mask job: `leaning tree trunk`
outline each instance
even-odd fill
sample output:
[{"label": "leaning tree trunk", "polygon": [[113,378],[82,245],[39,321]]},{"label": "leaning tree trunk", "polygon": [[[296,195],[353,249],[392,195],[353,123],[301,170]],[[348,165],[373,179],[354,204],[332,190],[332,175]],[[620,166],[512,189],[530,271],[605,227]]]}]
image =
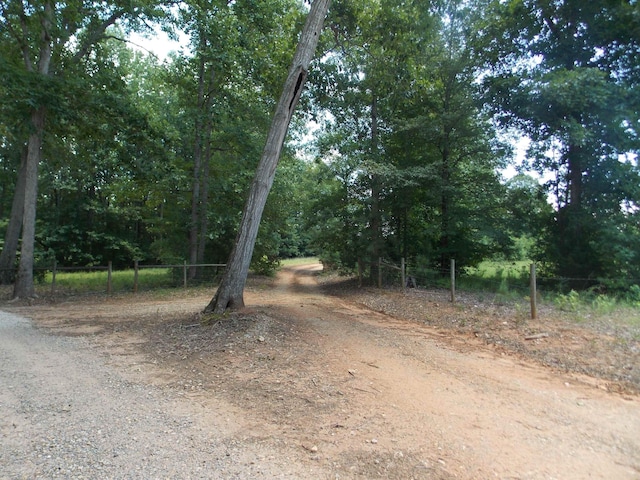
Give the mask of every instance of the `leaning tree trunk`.
[{"label": "leaning tree trunk", "polygon": [[238,309],[244,306],[243,293],[259,227],[266,200],[274,179],[276,169],[287,130],[307,76],[309,63],[313,57],[321,32],[323,23],[330,4],[330,0],[314,0],[312,4],[295,53],[281,96],[277,105],[265,146],[245,206],[236,240],[220,285],[214,297],[205,309],[205,312],[222,313],[228,309]]}]

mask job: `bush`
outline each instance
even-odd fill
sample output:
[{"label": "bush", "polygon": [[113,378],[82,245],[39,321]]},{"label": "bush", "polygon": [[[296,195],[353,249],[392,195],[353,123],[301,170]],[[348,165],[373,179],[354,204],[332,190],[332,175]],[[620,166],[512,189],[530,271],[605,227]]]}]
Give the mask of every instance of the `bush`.
[{"label": "bush", "polygon": [[274,276],[280,266],[280,260],[277,258],[270,258],[266,255],[262,255],[259,259],[253,261],[251,267],[254,273],[261,275],[270,276]]},{"label": "bush", "polygon": [[555,298],[555,302],[557,306],[560,310],[571,312],[577,312],[580,306],[580,295],[575,290],[571,290],[568,294],[560,294]]}]

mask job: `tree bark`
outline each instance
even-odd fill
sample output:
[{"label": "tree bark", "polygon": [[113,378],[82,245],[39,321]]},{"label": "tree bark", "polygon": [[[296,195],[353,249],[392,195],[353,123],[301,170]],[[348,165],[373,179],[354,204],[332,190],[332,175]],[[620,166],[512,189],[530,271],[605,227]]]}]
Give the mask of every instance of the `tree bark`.
[{"label": "tree bark", "polygon": [[209,182],[211,155],[211,144],[212,122],[209,117],[207,128],[207,137],[205,143],[205,150],[202,162],[201,189],[201,205],[199,217],[200,219],[200,226],[199,239],[197,253],[197,263],[205,263],[205,257],[206,241],[208,237],[208,215],[207,213],[209,193]]},{"label": "tree bark", "polygon": [[325,17],[331,0],[314,0],[312,4],[295,53],[282,93],[278,102],[262,155],[245,206],[236,240],[220,285],[214,297],[205,309],[205,313],[222,313],[228,309],[239,309],[244,307],[243,293],[262,215],[273,180],[288,127],[298,101],[307,76],[308,66],[314,54],[320,35]]},{"label": "tree bark", "polygon": [[15,277],[15,264],[22,226],[25,191],[27,149],[25,147],[22,153],[9,221],[5,237],[3,248],[0,254],[0,284],[13,284]]},{"label": "tree bark", "polygon": [[[372,284],[376,284],[379,274],[378,260],[382,255],[382,220],[380,204],[381,189],[380,186],[380,177],[376,172],[370,174],[370,186],[371,190],[370,207],[370,249],[372,256],[370,264],[370,280]],[[378,117],[377,110],[377,97],[373,93],[371,105],[371,139],[370,154],[374,162],[377,163],[379,158]]]},{"label": "tree bark", "polygon": [[21,253],[17,276],[14,287],[13,298],[25,298],[34,296],[34,286],[33,279],[35,232],[38,177],[38,172],[46,112],[45,107],[41,107],[33,113],[31,119],[32,126],[34,130],[29,136],[28,151],[26,159],[25,172],[24,204],[23,208]]},{"label": "tree bark", "polygon": [[[31,114],[31,131],[28,142],[25,169],[24,205],[23,209],[21,254],[16,281],[14,287],[13,298],[26,297],[34,297],[33,275],[36,211],[38,184],[38,169],[40,160],[46,113],[46,107],[42,105],[33,110]],[[51,29],[54,23],[54,4],[48,0],[44,6],[44,12],[41,18],[40,45],[37,66],[37,73],[44,76],[49,76],[52,53],[52,42]],[[32,62],[25,53],[25,65],[28,71],[33,69]]]},{"label": "tree bark", "polygon": [[[201,55],[198,76],[197,109],[196,108],[194,148],[193,161],[193,174],[190,225],[189,236],[189,261],[192,265],[197,263],[198,240],[200,205],[201,167],[202,153],[202,142],[204,119],[204,105],[205,63],[204,56]],[[190,265],[189,270],[189,279],[195,278],[196,274],[196,267]]]}]

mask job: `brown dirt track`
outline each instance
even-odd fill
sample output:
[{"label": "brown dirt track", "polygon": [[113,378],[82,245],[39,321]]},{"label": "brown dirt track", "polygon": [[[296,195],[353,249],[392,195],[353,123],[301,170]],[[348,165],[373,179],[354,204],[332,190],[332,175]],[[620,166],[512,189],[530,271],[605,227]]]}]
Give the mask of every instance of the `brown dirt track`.
[{"label": "brown dirt track", "polygon": [[[32,306],[4,305],[2,309],[31,318],[50,334],[90,336],[100,354],[133,381],[152,384],[177,392],[188,401],[184,404],[206,425],[208,415],[228,417],[226,436],[235,438],[239,445],[255,442],[269,445],[274,455],[308,467],[309,478],[474,479],[640,479],[640,464],[639,341],[632,333],[622,344],[610,333],[544,317],[537,322],[526,321],[521,315],[477,308],[472,299],[455,306],[447,304],[444,294],[419,292],[373,292],[348,288],[343,284],[317,285],[318,265],[283,268],[276,279],[253,279],[246,293],[246,310],[217,318],[203,319],[198,312],[207,304],[212,291],[163,299],[148,294],[74,300],[56,303],[42,301]],[[524,337],[543,332],[548,336],[526,341]]]}]

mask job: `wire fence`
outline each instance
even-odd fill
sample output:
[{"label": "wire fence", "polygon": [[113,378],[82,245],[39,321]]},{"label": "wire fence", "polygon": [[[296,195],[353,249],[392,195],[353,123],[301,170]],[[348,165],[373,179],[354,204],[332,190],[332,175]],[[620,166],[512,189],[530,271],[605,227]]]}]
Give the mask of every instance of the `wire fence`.
[{"label": "wire fence", "polygon": [[[358,259],[358,285],[373,285],[379,288],[414,288],[447,290],[452,303],[456,303],[456,295],[458,291],[488,293],[505,298],[526,298],[530,301],[531,317],[536,319],[538,303],[541,298],[541,291],[560,294],[569,293],[575,289],[581,290],[590,289],[596,294],[605,293],[598,279],[538,276],[536,263],[514,262],[510,265],[502,263],[489,272],[478,269],[457,268],[455,260],[451,259],[449,268],[435,268],[424,265],[407,263],[402,258],[400,264],[380,258],[374,261]],[[640,301],[640,279],[617,279],[615,283],[630,286],[628,296],[633,298],[634,302]]]},{"label": "wire fence", "polygon": [[[42,294],[104,293],[109,294],[117,292],[134,292],[163,288],[184,288],[217,284],[226,264],[190,264],[185,261],[181,264],[167,264],[159,265],[141,264],[136,261],[132,267],[124,269],[114,269],[112,264],[76,267],[60,266],[55,262],[47,267],[34,267],[34,277],[37,293]],[[12,283],[16,275],[16,270],[0,270],[4,285]]]}]

